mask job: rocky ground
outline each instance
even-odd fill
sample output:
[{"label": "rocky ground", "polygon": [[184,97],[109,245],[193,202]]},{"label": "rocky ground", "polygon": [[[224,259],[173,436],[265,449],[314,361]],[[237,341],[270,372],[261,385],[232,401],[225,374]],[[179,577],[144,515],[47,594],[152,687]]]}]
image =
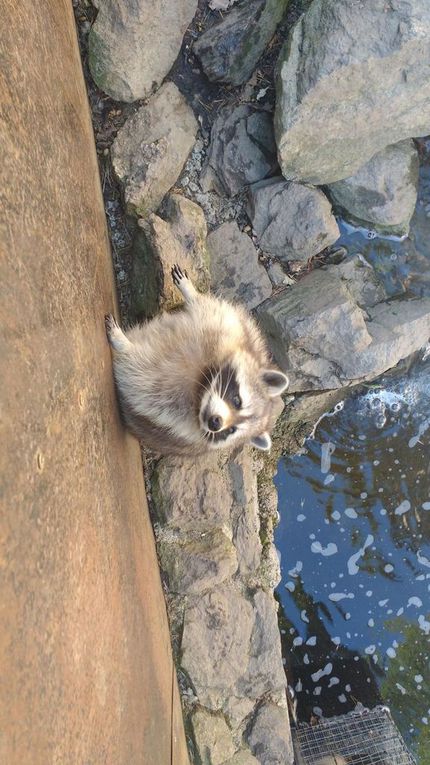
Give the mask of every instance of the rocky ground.
[{"label": "rocky ground", "polygon": [[147,478],[193,760],[215,765],[285,765],[293,760],[273,589],[280,574],[271,534],[277,514],[272,478],[280,451],[296,451],[320,414],[344,396],[346,389],[372,379],[424,345],[430,336],[430,299],[402,294],[389,299],[376,273],[362,255],[351,256],[336,244],[339,237],[338,215],[379,232],[406,236],[417,197],[419,158],[414,138],[425,135],[430,124],[430,12],[423,0],[403,4],[381,0],[368,5],[359,0],[209,0],[180,0],[162,13],[158,1],[73,0],[90,100],[123,323],[176,307],[179,299],[170,282],[170,267],[177,261],[186,266],[200,290],[211,289],[256,311],[277,362],[291,376],[290,392],[270,460],[255,459],[250,450],[227,456],[204,456],[194,463],[172,458],[148,463]]}]

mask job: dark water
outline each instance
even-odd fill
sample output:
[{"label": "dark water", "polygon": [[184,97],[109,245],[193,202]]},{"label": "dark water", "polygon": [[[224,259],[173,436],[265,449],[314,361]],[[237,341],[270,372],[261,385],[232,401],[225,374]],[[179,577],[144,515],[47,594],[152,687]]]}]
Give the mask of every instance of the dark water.
[{"label": "dark water", "polygon": [[[281,556],[282,581],[278,589],[282,642],[291,685],[296,691],[299,718],[308,721],[313,713],[329,717],[349,711],[359,702],[371,707],[382,701],[388,705],[402,733],[421,765],[430,764],[430,352],[423,353],[408,370],[387,376],[346,401],[338,411],[321,419],[313,438],[306,442],[304,454],[280,461],[276,482],[279,494],[280,523],[274,540]],[[375,266],[391,294],[407,291],[416,294],[430,294],[430,168],[422,168],[420,198],[409,238],[402,242],[368,237],[366,232],[351,233],[344,227],[342,241],[350,252],[361,252]]]}]

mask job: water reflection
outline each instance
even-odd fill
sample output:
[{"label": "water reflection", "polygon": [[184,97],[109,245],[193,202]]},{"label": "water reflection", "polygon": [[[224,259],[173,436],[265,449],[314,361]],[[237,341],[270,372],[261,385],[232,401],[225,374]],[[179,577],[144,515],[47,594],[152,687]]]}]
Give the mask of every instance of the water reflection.
[{"label": "water reflection", "polygon": [[430,461],[430,358],[417,361],[406,376],[391,376],[353,396],[335,416],[321,420],[313,440],[308,440],[306,454],[280,462],[277,479],[281,520],[274,539],[281,554],[282,582],[278,590],[280,618],[284,654],[297,695],[299,716],[308,721],[313,712],[328,716],[352,710],[357,700],[371,707],[382,700],[389,705],[405,738],[420,750],[421,764],[430,762],[429,724],[430,720]]}]

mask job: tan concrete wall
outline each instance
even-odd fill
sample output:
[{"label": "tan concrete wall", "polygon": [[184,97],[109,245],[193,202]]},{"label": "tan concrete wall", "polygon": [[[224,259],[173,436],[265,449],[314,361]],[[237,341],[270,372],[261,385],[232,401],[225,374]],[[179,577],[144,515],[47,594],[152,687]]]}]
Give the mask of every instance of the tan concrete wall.
[{"label": "tan concrete wall", "polygon": [[114,285],[91,125],[76,39],[71,0],[0,0],[0,194],[1,476],[0,579],[0,762],[6,765],[117,765],[185,765],[187,759],[166,616],[152,533],[147,513],[138,444],[123,431],[118,418],[103,317],[114,306]]}]

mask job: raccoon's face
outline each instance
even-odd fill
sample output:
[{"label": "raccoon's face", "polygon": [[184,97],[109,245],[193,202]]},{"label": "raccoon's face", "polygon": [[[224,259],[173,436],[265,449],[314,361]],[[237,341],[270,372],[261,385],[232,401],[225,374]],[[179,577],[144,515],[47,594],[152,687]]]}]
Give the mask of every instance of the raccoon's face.
[{"label": "raccoon's face", "polygon": [[280,370],[269,368],[261,369],[250,355],[241,353],[236,355],[220,367],[209,367],[203,371],[199,383],[199,398],[198,417],[203,436],[210,448],[219,448],[225,446],[231,446],[236,442],[250,441],[257,449],[268,450],[272,446],[268,430],[273,424],[273,399],[281,394],[288,387],[288,378]]}]

